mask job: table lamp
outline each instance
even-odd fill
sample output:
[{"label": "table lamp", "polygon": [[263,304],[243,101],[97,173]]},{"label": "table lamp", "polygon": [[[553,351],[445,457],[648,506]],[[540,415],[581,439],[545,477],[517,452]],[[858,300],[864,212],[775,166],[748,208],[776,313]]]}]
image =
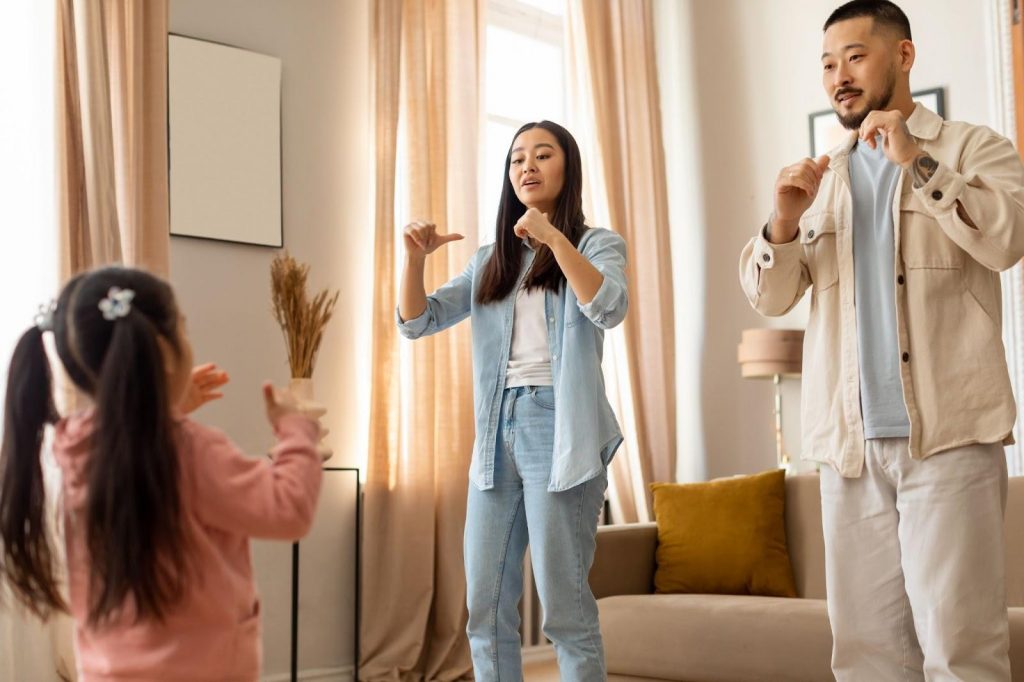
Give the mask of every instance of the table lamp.
[{"label": "table lamp", "polygon": [[774,405],[775,431],[778,466],[788,470],[790,465],[789,455],[784,451],[782,429],[782,398],[781,387],[784,376],[799,376],[801,372],[802,350],[804,330],[776,329],[747,329],[742,332],[741,342],[738,347],[738,360],[743,378],[769,378],[773,380],[774,388]]}]

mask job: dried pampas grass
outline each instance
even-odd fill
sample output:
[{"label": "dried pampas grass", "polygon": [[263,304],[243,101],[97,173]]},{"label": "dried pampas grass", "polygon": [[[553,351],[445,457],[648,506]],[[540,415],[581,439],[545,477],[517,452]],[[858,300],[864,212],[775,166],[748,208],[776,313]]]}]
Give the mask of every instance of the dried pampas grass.
[{"label": "dried pampas grass", "polygon": [[309,301],[306,288],[309,266],[298,262],[285,251],[274,258],[271,267],[271,275],[273,314],[282,330],[286,343],[292,378],[311,378],[319,347],[321,343],[324,329],[332,316],[340,291],[335,291],[333,296],[326,290],[322,290]]}]

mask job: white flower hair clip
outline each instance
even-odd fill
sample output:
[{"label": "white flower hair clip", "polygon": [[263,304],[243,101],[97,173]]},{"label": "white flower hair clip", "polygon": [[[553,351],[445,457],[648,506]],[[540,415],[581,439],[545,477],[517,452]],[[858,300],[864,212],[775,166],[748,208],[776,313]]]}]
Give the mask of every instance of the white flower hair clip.
[{"label": "white flower hair clip", "polygon": [[121,289],[117,287],[113,287],[109,289],[107,297],[101,300],[98,305],[99,310],[103,313],[104,320],[113,321],[126,317],[131,311],[132,307],[131,303],[135,295],[135,291],[128,289]]},{"label": "white flower hair clip", "polygon": [[42,332],[52,332],[54,328],[54,316],[57,304],[55,300],[51,299],[49,303],[39,305],[38,310],[33,319],[35,326]]}]

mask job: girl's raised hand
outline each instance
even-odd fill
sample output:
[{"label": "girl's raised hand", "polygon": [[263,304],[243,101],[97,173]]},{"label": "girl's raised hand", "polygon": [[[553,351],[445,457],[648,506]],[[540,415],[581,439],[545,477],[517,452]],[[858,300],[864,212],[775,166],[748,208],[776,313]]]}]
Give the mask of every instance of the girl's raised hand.
[{"label": "girl's raised hand", "polygon": [[209,402],[222,398],[223,394],[218,390],[229,382],[229,375],[212,362],[192,368],[191,379],[180,408],[186,415],[193,412]]},{"label": "girl's raised hand", "polygon": [[275,429],[281,419],[294,414],[302,414],[298,401],[288,389],[277,389],[269,381],[263,384],[263,392],[268,420]]}]

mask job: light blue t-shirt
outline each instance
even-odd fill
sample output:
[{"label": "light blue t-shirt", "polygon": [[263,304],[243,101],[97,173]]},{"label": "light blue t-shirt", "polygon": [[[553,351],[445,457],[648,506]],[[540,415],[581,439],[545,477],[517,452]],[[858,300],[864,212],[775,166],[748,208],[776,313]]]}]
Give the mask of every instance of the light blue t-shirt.
[{"label": "light blue t-shirt", "polygon": [[853,226],[855,297],[859,350],[861,404],[866,438],[909,437],[910,425],[903,394],[900,373],[901,356],[898,339],[895,300],[895,251],[893,214],[893,201],[901,169],[885,157],[880,136],[875,150],[859,142],[849,156],[849,169],[853,206]]}]

